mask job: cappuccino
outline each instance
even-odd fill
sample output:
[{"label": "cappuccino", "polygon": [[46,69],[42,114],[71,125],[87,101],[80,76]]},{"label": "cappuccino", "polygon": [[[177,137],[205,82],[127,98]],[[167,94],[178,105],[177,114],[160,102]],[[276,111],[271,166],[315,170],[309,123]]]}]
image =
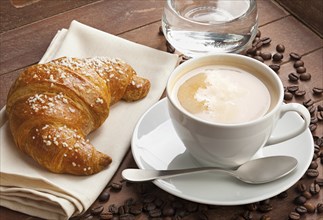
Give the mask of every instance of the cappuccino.
[{"label": "cappuccino", "polygon": [[172,93],[174,100],[176,100],[184,110],[197,117],[203,120],[211,122],[227,124],[236,124],[248,122],[264,116],[270,110],[271,102],[271,95],[266,85],[259,78],[243,69],[235,67],[223,65],[210,65],[199,67],[188,72],[184,75],[176,82]]}]

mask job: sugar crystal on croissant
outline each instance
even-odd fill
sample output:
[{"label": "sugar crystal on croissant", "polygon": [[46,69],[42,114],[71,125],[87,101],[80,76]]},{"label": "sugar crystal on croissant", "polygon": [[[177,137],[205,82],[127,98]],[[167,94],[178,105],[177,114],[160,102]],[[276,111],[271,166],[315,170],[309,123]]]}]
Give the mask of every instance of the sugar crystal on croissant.
[{"label": "sugar crystal on croissant", "polygon": [[109,114],[110,106],[120,100],[133,101],[145,98],[150,88],[150,81],[138,76],[131,66],[121,60],[101,57],[82,59],[62,57],[48,63],[33,65],[22,72],[9,91],[6,108],[10,127],[13,138],[18,148],[30,156],[42,166],[55,173],[67,173],[77,175],[89,175],[99,172],[108,166],[112,160],[109,156],[96,150],[86,138],[89,133],[102,125]]}]

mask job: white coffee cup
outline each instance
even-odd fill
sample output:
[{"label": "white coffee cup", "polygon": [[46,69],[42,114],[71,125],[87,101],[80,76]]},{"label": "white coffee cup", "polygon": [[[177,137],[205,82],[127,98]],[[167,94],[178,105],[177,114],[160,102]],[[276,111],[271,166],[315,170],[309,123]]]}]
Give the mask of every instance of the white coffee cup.
[{"label": "white coffee cup", "polygon": [[[310,115],[307,109],[303,105],[295,103],[286,104],[283,102],[284,90],[282,83],[277,74],[266,65],[256,60],[242,55],[224,53],[226,54],[207,55],[191,59],[180,65],[173,71],[168,80],[166,90],[167,94],[169,114],[176,132],[191,155],[204,165],[230,168],[238,166],[251,159],[259,150],[265,146],[279,143],[288,140],[301,134],[308,128],[310,121]],[[179,86],[184,82],[183,78],[197,69],[205,67],[211,68],[217,66],[241,70],[256,77],[259,82],[266,86],[270,95],[270,103],[266,112],[262,115],[250,120],[239,122],[220,122],[208,120],[200,117],[186,110],[178,99],[177,92]],[[272,136],[272,133],[278,121],[285,113],[290,111],[298,113],[303,118],[303,122],[301,126],[293,129],[279,136]],[[230,81],[225,82],[230,84]]]}]

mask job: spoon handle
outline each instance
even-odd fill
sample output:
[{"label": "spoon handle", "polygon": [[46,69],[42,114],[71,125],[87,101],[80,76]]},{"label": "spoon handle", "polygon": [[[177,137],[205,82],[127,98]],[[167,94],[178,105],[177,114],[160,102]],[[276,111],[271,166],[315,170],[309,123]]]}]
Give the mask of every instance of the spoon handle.
[{"label": "spoon handle", "polygon": [[186,169],[170,170],[155,170],[135,169],[126,169],[122,171],[122,177],[127,180],[130,181],[134,182],[149,181],[157,179],[163,179],[172,177],[185,175],[195,173],[201,173],[211,171],[219,171],[232,174],[233,171],[230,171],[212,167],[201,167],[199,168],[190,168]]}]

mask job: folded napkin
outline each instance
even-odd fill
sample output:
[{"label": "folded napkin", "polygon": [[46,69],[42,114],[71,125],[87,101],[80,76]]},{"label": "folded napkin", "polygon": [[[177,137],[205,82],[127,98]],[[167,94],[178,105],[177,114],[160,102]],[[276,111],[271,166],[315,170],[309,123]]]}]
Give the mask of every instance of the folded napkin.
[{"label": "folded napkin", "polygon": [[175,67],[178,59],[177,55],[170,54],[128,41],[77,22],[73,21],[68,29],[59,30],[40,62],[43,63],[62,56],[78,57],[82,58],[86,57],[103,56],[114,58],[119,58],[129,63],[139,75],[148,78],[151,83],[151,89],[147,97],[142,100],[133,103],[119,102],[111,107],[110,115],[103,125],[88,137],[95,147],[113,158],[112,164],[102,172],[91,176],[77,176],[51,173],[40,167],[30,158],[18,150],[14,144],[10,133],[8,124],[5,120],[3,108],[0,114],[0,145],[0,170],[1,174],[0,191],[0,205],[27,214],[47,219],[66,219],[81,214],[86,211],[102,191],[112,177],[119,166],[130,145],[131,138],[136,122],[147,109],[159,100],[164,90],[168,76]]}]

